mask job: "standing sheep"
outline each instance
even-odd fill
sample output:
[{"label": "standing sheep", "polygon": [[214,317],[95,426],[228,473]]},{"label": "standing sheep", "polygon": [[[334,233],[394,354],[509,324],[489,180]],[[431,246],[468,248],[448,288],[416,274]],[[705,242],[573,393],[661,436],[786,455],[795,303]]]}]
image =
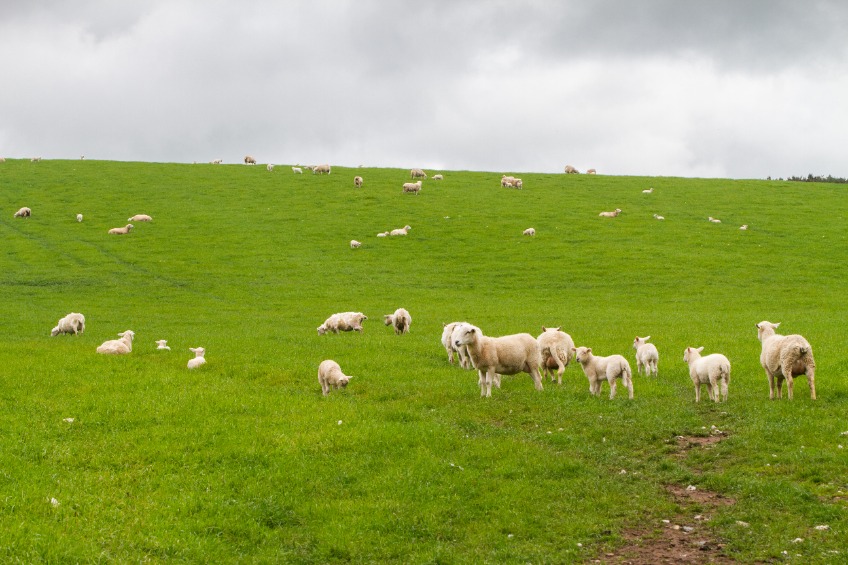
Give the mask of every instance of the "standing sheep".
[{"label": "standing sheep", "polygon": [[444,324],[444,327],[441,341],[448,354],[448,359],[450,364],[454,364],[454,353],[458,355],[460,367],[464,369],[468,369],[472,368],[466,345],[457,346],[455,342],[463,330],[463,326],[467,324],[466,322],[453,322],[448,324]]},{"label": "standing sheep", "polygon": [[481,396],[490,397],[493,382],[500,389],[500,374],[510,375],[526,371],[532,376],[536,390],[543,390],[539,368],[543,362],[538,342],[531,334],[524,333],[498,337],[485,337],[480,328],[466,323],[454,343],[458,347],[463,345],[467,346],[470,359],[478,371]]},{"label": "standing sheep", "polygon": [[18,217],[28,218],[31,217],[31,209],[28,207],[22,207],[15,213],[13,217],[17,218]]},{"label": "standing sheep", "polygon": [[302,168],[294,166],[292,166],[292,172],[295,174],[302,174],[303,172]]},{"label": "standing sheep", "polygon": [[567,174],[579,174],[579,172],[576,168],[571,165],[566,165],[563,171]]},{"label": "standing sheep", "polygon": [[657,376],[658,352],[654,344],[646,343],[652,336],[640,337],[634,338],[633,347],[636,351],[637,369],[637,373],[641,375],[643,367],[647,376]]},{"label": "standing sheep", "polygon": [[403,308],[398,308],[392,315],[384,315],[384,323],[388,326],[390,325],[394,327],[396,335],[401,335],[409,332],[411,324],[411,317],[408,311]]},{"label": "standing sheep", "polygon": [[351,239],[350,244],[351,249],[356,249],[360,247],[361,247],[361,242],[360,242],[356,240],[352,240]]},{"label": "standing sheep", "polygon": [[613,355],[605,357],[592,355],[592,348],[580,347],[572,349],[575,357],[582,367],[585,374],[589,381],[590,393],[596,396],[600,396],[602,379],[606,379],[610,386],[610,399],[613,399],[616,393],[616,379],[621,378],[623,384],[628,391],[630,400],[633,398],[632,371],[626,359],[620,355]]},{"label": "standing sheep", "polygon": [[82,222],[83,220],[83,215],[81,214],[77,214],[76,217],[77,222]]},{"label": "standing sheep", "polygon": [[422,182],[420,180],[414,183],[403,183],[403,193],[413,193],[417,195],[421,189]]},{"label": "standing sheep", "polygon": [[696,403],[700,401],[700,390],[702,384],[707,384],[710,399],[717,403],[722,399],[727,402],[731,367],[728,358],[721,354],[713,354],[701,357],[700,353],[705,348],[701,347],[697,348],[687,347],[684,353],[683,359],[689,366],[691,378],[695,387]]},{"label": "standing sheep", "polygon": [[557,369],[557,383],[562,385],[562,376],[566,367],[569,365],[573,357],[574,343],[570,335],[560,330],[560,327],[554,328],[547,328],[542,326],[543,333],[539,335],[537,339],[542,357],[542,364],[544,376],[550,376],[551,381],[555,380],[553,370]]},{"label": "standing sheep", "polygon": [[323,395],[327,396],[332,389],[346,388],[352,376],[346,375],[343,373],[338,363],[332,360],[325,360],[320,363],[318,370],[318,380],[321,386]]},{"label": "standing sheep", "polygon": [[331,174],[331,166],[328,164],[323,164],[321,165],[316,165],[311,168],[313,174]]},{"label": "standing sheep", "polygon": [[427,174],[421,169],[417,168],[413,168],[410,172],[410,175],[412,179],[419,178],[427,178]]},{"label": "standing sheep", "polygon": [[360,176],[355,176],[354,179],[354,186],[357,188],[361,188],[363,184],[363,178]]},{"label": "standing sheep", "polygon": [[272,172],[274,169],[274,164],[269,163],[269,164],[266,165],[266,169],[268,172]]},{"label": "standing sheep", "polygon": [[775,399],[775,377],[777,380],[776,385],[777,399],[782,398],[782,388],[783,380],[787,380],[788,398],[793,400],[794,377],[806,374],[809,385],[812,400],[816,400],[815,383],[815,363],[811,346],[805,338],[796,334],[785,336],[776,334],[775,330],[781,324],[763,321],[756,325],[758,332],[758,338],[762,344],[760,361],[769,379],[769,399]]},{"label": "standing sheep", "polygon": [[249,155],[244,156],[244,162],[245,164],[256,165],[256,159]]},{"label": "standing sheep", "polygon": [[317,328],[318,334],[323,335],[328,332],[337,334],[342,331],[346,332],[351,331],[356,331],[361,333],[363,331],[362,322],[368,319],[367,316],[360,312],[344,312],[331,315],[322,325]]},{"label": "standing sheep", "polygon": [[523,235],[528,236],[535,236],[536,234],[536,230],[533,228],[528,228],[523,231]]},{"label": "standing sheep", "polygon": [[60,319],[57,324],[51,331],[51,336],[55,336],[66,333],[68,334],[72,333],[76,335],[84,333],[85,327],[85,318],[83,314],[72,312]]}]

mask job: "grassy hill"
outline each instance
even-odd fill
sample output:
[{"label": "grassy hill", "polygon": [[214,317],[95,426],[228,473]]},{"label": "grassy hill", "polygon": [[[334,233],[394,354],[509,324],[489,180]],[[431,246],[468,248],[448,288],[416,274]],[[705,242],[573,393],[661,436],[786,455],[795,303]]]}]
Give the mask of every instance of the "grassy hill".
[{"label": "grassy hill", "polygon": [[[500,188],[500,173],[446,171],[444,181],[425,181],[420,195],[401,194],[408,170],[334,168],[331,176],[295,175],[285,166],[268,173],[263,166],[11,160],[0,165],[0,506],[0,556],[4,561],[375,562],[576,562],[625,551],[634,536],[659,540],[673,523],[685,521],[724,556],[740,561],[788,559],[808,563],[843,559],[848,542],[846,459],[848,394],[844,321],[848,294],[847,199],[840,185],[790,182],[523,174],[524,190]],[[633,336],[650,335],[660,351],[659,378],[635,377],[635,400],[591,397],[579,364],[567,368],[563,385],[536,392],[528,375],[508,376],[490,399],[480,399],[476,374],[448,364],[440,339],[443,323],[466,319],[494,336],[558,326],[599,355],[624,354],[634,367]],[[818,400],[811,401],[805,378],[797,379],[794,400],[770,401],[754,324],[762,320],[782,322],[782,333],[802,333],[814,345]],[[728,404],[696,403],[682,350],[691,345],[726,354],[733,366]],[[349,310],[367,313],[364,333],[317,336],[316,328],[331,313]],[[347,389],[322,398],[316,375],[319,361],[330,358],[355,377]],[[95,355],[96,346],[127,328],[137,332],[132,355],[117,358]],[[85,313],[88,328],[82,336],[49,337],[56,320],[72,311]],[[402,305],[413,314],[411,334],[396,337],[381,319]],[[679,499],[672,489],[689,486],[721,496],[727,505]],[[121,237],[105,234],[139,212],[155,218]],[[185,364],[196,346],[206,347],[207,366],[189,373]],[[718,429],[717,443],[681,451],[679,437],[704,440]],[[406,237],[376,238],[376,233],[411,224]],[[11,218],[21,205],[33,208],[31,219]],[[155,339],[168,339],[171,353],[155,351]],[[598,218],[599,211],[622,208],[619,218]],[[353,189],[356,174],[365,178],[363,189]]]}]

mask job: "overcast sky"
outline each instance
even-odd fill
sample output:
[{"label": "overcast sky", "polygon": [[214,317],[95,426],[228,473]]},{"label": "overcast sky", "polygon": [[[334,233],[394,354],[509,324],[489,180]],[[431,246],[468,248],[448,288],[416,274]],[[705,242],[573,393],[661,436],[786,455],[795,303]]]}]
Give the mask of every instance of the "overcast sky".
[{"label": "overcast sky", "polygon": [[500,172],[561,172],[566,163],[608,174],[759,178],[814,173],[848,177],[848,4],[841,0],[417,0],[296,0],[288,1],[210,0],[1,0],[0,14],[0,156],[11,157],[78,158],[145,161],[204,162],[219,158],[234,164],[250,153],[260,162],[484,170]]}]

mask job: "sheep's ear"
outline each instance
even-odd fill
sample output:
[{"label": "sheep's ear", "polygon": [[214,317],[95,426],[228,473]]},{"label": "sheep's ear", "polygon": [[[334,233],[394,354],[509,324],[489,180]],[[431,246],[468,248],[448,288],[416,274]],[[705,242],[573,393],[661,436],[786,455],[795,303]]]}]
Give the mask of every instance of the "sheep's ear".
[{"label": "sheep's ear", "polygon": [[696,349],[696,351],[700,353],[702,350],[703,352],[704,346],[702,346]]},{"label": "sheep's ear", "polygon": [[651,336],[646,336],[644,339],[643,337],[644,341],[648,342],[646,341],[650,340]]},{"label": "sheep's ear", "polygon": [[468,333],[475,333],[476,329],[477,328],[470,328],[468,331]]},{"label": "sheep's ear", "polygon": [[545,332],[547,331],[547,328],[544,326],[542,326],[542,331]]},{"label": "sheep's ear", "polygon": [[772,325],[774,328],[778,328],[780,324],[779,322],[777,323],[773,323]]},{"label": "sheep's ear", "polygon": [[576,353],[577,349],[574,347],[572,347],[571,350],[574,353]]},{"label": "sheep's ear", "polygon": [[560,331],[561,329],[561,325],[560,327],[556,327],[555,330],[556,331]]},{"label": "sheep's ear", "polygon": [[587,354],[588,353],[591,353],[592,352],[592,348],[590,347],[586,349]]}]

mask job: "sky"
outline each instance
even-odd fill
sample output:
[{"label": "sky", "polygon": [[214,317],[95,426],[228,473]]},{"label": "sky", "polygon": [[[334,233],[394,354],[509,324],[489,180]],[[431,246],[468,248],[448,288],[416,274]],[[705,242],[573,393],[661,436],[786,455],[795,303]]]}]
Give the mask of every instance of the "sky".
[{"label": "sky", "polygon": [[818,174],[848,177],[848,2],[837,0],[417,0],[135,0],[0,0],[0,156],[11,158],[97,159],[130,161],[240,163],[247,153],[261,163],[391,167],[504,172],[562,172],[566,164],[601,174],[737,178]]}]

